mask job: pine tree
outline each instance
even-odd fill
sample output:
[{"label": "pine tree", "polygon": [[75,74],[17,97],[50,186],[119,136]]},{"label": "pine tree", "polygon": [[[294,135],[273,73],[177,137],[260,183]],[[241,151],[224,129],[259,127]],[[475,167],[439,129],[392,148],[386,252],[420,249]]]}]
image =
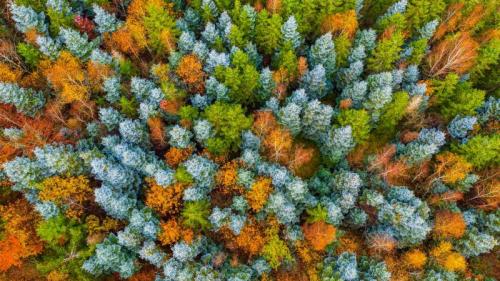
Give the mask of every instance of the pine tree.
[{"label": "pine tree", "polygon": [[313,100],[306,105],[303,112],[302,122],[303,126],[303,132],[305,136],[311,139],[316,139],[320,138],[322,134],[324,134],[328,131],[333,113],[333,109],[327,105],[323,105],[317,100]]},{"label": "pine tree", "polygon": [[352,129],[352,133],[354,140],[357,144],[361,144],[365,142],[367,138],[370,131],[369,117],[367,112],[364,110],[359,110],[349,109],[341,111],[337,118],[338,123],[342,126],[350,126]]},{"label": "pine tree", "polygon": [[281,28],[282,39],[281,37],[282,42],[282,46],[283,45],[290,43],[294,49],[296,49],[301,46],[303,39],[302,41],[301,35],[297,30],[297,23],[294,16],[290,16],[286,22],[285,22]]},{"label": "pine tree", "polygon": [[257,93],[259,86],[260,75],[255,67],[251,62],[247,54],[240,50],[238,50],[233,55],[230,67],[222,68],[216,68],[215,77],[220,81],[229,89],[229,96],[233,102],[237,102],[245,105],[252,104],[258,101],[259,96]]},{"label": "pine tree", "polygon": [[322,64],[325,69],[327,77],[329,77],[335,71],[336,63],[336,58],[335,47],[333,42],[331,33],[327,33],[322,36],[318,38],[312,46],[309,52],[309,62],[312,68],[317,65]]},{"label": "pine tree", "polygon": [[109,13],[99,6],[99,5],[95,4],[92,7],[95,15],[94,20],[94,21],[97,25],[97,29],[100,33],[109,32],[113,32],[117,30],[121,24],[116,18],[115,16]]},{"label": "pine tree", "polygon": [[311,99],[320,99],[326,96],[329,92],[331,88],[331,85],[327,79],[325,68],[321,64],[317,64],[311,71],[307,72],[302,81],[304,89],[306,90]]},{"label": "pine tree", "polygon": [[391,70],[393,68],[393,64],[398,60],[404,42],[404,38],[402,32],[396,31],[389,36],[385,38],[381,38],[378,42],[374,50],[372,50],[370,55],[367,60],[367,68],[370,72],[374,73]]},{"label": "pine tree", "polygon": [[204,113],[205,118],[210,122],[213,127],[215,135],[207,140],[207,149],[212,152],[218,154],[223,154],[227,152],[236,150],[241,142],[241,132],[250,128],[252,123],[252,119],[245,116],[241,106],[233,104],[215,103],[207,108]]},{"label": "pine tree", "polygon": [[279,45],[282,36],[281,32],[282,20],[281,16],[278,14],[269,15],[266,10],[261,10],[263,11],[259,12],[256,20],[255,35],[255,42],[257,46],[264,54],[269,55],[275,52],[275,51]]},{"label": "pine tree", "polygon": [[18,111],[33,117],[45,104],[45,98],[42,92],[38,92],[31,89],[22,88],[15,84],[10,83],[6,83],[0,82],[0,102],[14,105]]},{"label": "pine tree", "polygon": [[488,136],[478,135],[472,138],[465,144],[457,145],[453,147],[453,151],[464,157],[467,161],[473,165],[478,168],[483,168],[491,166],[499,165],[499,160],[497,156],[499,151],[500,136],[497,134]]},{"label": "pine tree", "polygon": [[42,12],[38,13],[30,7],[19,5],[14,4],[16,3],[10,3],[9,7],[11,12],[12,18],[16,24],[16,29],[24,33],[31,29],[35,29],[40,32],[46,32],[47,28],[45,21],[45,16]]}]

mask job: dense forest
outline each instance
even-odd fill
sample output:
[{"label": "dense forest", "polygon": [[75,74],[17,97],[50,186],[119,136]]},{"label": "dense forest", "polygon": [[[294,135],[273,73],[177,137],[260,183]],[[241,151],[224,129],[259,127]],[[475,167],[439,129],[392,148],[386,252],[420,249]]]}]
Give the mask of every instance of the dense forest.
[{"label": "dense forest", "polygon": [[115,280],[146,281],[500,281],[500,20],[499,0],[43,0],[0,0],[0,281],[111,281]]}]

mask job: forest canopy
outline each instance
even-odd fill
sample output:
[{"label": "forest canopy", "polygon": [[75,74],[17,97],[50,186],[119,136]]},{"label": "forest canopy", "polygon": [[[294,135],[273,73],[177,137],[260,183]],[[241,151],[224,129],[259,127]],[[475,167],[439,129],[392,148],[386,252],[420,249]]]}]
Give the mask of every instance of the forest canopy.
[{"label": "forest canopy", "polygon": [[167,281],[489,281],[500,280],[498,259],[500,230],[500,72],[499,0],[139,0],[1,0],[0,35],[0,280],[88,281],[92,280]]}]

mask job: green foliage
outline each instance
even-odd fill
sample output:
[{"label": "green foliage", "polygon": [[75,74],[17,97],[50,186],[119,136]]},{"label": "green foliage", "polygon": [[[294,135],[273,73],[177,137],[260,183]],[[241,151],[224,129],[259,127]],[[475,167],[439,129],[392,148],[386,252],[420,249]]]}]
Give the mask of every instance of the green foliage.
[{"label": "green foliage", "polygon": [[231,17],[233,20],[233,26],[238,26],[238,31],[241,35],[243,39],[248,42],[253,38],[254,34],[254,30],[255,24],[254,20],[251,15],[247,12],[247,10],[242,7],[240,1],[235,1],[234,7],[230,12]]},{"label": "green foliage", "polygon": [[228,36],[229,39],[231,44],[235,46],[240,48],[244,48],[247,42],[245,38],[245,34],[241,31],[237,25],[232,25],[230,33]]},{"label": "green foliage", "polygon": [[230,104],[217,102],[217,103],[211,105],[204,111],[204,116],[212,125],[215,131],[215,136],[207,140],[207,149],[211,152],[217,154],[223,154],[230,151],[236,151],[238,148],[241,141],[241,132],[250,128],[252,124],[252,117],[246,117],[243,110],[239,104]]},{"label": "green foliage", "polygon": [[278,235],[272,235],[269,241],[264,246],[261,253],[262,255],[267,261],[271,267],[271,268],[276,269],[284,262],[292,262],[293,260],[290,250],[284,241],[280,239]]},{"label": "green foliage", "polygon": [[383,18],[376,23],[375,27],[378,32],[382,33],[385,31],[400,32],[404,31],[407,24],[405,15],[398,13],[394,14],[394,15],[386,17]]},{"label": "green foliage", "polygon": [[265,54],[269,55],[274,53],[279,45],[281,38],[282,17],[278,14],[269,15],[268,10],[262,10],[257,16],[255,32],[256,32],[255,38],[255,42],[260,51]]},{"label": "green foliage", "polygon": [[378,18],[385,13],[390,6],[396,2],[398,2],[398,0],[365,0],[364,2],[363,9],[364,21],[369,25],[373,24],[377,18]]},{"label": "green foliage", "polygon": [[34,46],[30,44],[24,43],[18,43],[17,46],[17,51],[22,57],[25,63],[29,66],[33,68],[37,66],[40,59],[42,55],[40,51]]},{"label": "green foliage", "polygon": [[119,73],[127,78],[129,78],[137,75],[139,71],[138,70],[131,60],[127,59],[122,59],[124,60],[120,60],[119,65]]},{"label": "green foliage", "polygon": [[471,81],[473,81],[475,85],[480,85],[482,89],[491,90],[495,90],[495,87],[498,91],[498,85],[500,85],[500,77],[498,74],[500,63],[500,39],[496,38],[490,41],[479,49],[479,54],[476,60],[476,64],[475,65],[470,72],[471,76]]},{"label": "green foliage", "polygon": [[316,207],[312,208],[306,209],[306,212],[308,216],[306,220],[307,223],[312,223],[322,221],[326,221],[328,217],[328,210],[320,204],[319,203]]},{"label": "green foliage", "polygon": [[297,75],[298,73],[298,59],[295,53],[291,44],[285,44],[280,50],[278,54],[277,55],[275,65],[276,69],[277,69],[281,67],[287,70],[288,74],[293,77]]},{"label": "green foliage", "polygon": [[358,110],[354,109],[342,110],[337,117],[337,120],[341,127],[350,125],[352,129],[353,138],[357,144],[361,144],[365,142],[368,137],[370,130],[370,125],[369,123],[370,119],[369,115],[367,111],[362,109]]},{"label": "green foliage", "polygon": [[446,0],[409,0],[405,14],[408,22],[408,27],[414,32],[418,31],[421,28],[427,23],[437,18],[439,18],[444,11],[446,7]]},{"label": "green foliage", "polygon": [[428,44],[428,40],[424,38],[421,39],[417,40],[416,40],[410,43],[411,48],[413,48],[411,56],[407,59],[407,63],[412,64],[419,65],[426,53],[425,54]]},{"label": "green foliage", "polygon": [[377,137],[381,137],[385,140],[388,140],[394,136],[396,132],[396,127],[401,119],[404,117],[405,111],[409,101],[409,95],[405,92],[398,92],[394,94],[392,102],[385,105],[380,116],[377,127],[374,132]]},{"label": "green foliage", "polygon": [[395,32],[390,38],[386,38],[379,41],[376,47],[372,51],[369,58],[367,60],[367,67],[370,72],[375,73],[392,70],[393,64],[399,59],[399,55],[402,49],[402,46],[404,42],[404,38],[402,32]]},{"label": "green foliage", "polygon": [[466,116],[475,114],[475,110],[484,102],[485,92],[481,90],[475,89],[472,87],[472,83],[468,82],[460,81],[458,75],[454,74],[450,74],[442,81],[433,80],[435,100],[434,106],[436,106],[441,114],[449,121],[458,115]]},{"label": "green foliage", "polygon": [[45,7],[46,0],[14,0],[16,1],[12,1],[18,5],[27,6],[28,6],[32,8],[38,12],[42,11],[46,8]]},{"label": "green foliage", "polygon": [[66,27],[64,28],[72,27],[73,20],[73,16],[71,14],[54,10],[50,8],[47,10],[47,14],[50,19],[51,24],[50,25],[50,32],[54,35],[56,36],[59,32],[61,27]]},{"label": "green foliage", "polygon": [[125,98],[127,97],[122,96],[120,99],[119,103],[120,107],[120,112],[125,115],[129,117],[133,117],[137,116],[137,110],[138,106],[137,102],[134,97],[132,97],[129,99]]},{"label": "green foliage", "polygon": [[208,218],[210,214],[210,202],[207,200],[202,200],[198,201],[194,201],[186,202],[183,209],[181,213],[183,220],[184,225],[193,229],[200,229],[204,230],[209,228],[210,224]]},{"label": "green foliage", "polygon": [[181,166],[176,171],[174,175],[174,177],[178,182],[183,183],[189,184],[193,183],[193,179],[192,177],[187,171],[185,167]]},{"label": "green foliage", "polygon": [[179,110],[179,115],[181,119],[189,120],[190,121],[194,121],[197,117],[198,119],[199,114],[198,110],[194,107],[190,105],[184,105],[186,106],[182,106]]},{"label": "green foliage", "polygon": [[461,155],[470,163],[476,167],[480,169],[491,167],[497,167],[500,163],[500,134],[494,134],[492,135],[478,135],[472,138],[465,143],[458,145],[454,145],[452,148],[453,151]]},{"label": "green foliage", "polygon": [[233,54],[231,66],[229,67],[222,67],[220,66],[216,68],[216,78],[229,88],[229,95],[232,101],[246,105],[252,104],[258,101],[258,96],[256,93],[259,87],[259,74],[249,57],[245,52],[238,50]]},{"label": "green foliage", "polygon": [[165,30],[169,30],[170,34],[175,37],[179,36],[179,32],[176,27],[175,22],[175,18],[173,18],[169,11],[163,7],[159,7],[156,5],[150,4],[145,6],[146,12],[144,19],[144,26],[147,32],[148,42],[158,54],[163,54],[166,50],[166,49],[162,42],[161,37],[161,33]]},{"label": "green foliage", "polygon": [[343,34],[335,38],[334,39],[335,48],[336,56],[336,63],[337,67],[346,67],[347,65],[347,59],[351,51],[352,41],[344,34]]},{"label": "green foliage", "polygon": [[85,260],[93,254],[93,247],[87,247],[86,242],[86,226],[78,223],[74,220],[68,219],[61,215],[43,221],[36,229],[38,235],[46,244],[47,250],[36,264],[37,268],[41,273],[46,274],[52,271],[56,271],[68,274],[74,280],[82,281],[95,280],[82,269],[82,265]]}]

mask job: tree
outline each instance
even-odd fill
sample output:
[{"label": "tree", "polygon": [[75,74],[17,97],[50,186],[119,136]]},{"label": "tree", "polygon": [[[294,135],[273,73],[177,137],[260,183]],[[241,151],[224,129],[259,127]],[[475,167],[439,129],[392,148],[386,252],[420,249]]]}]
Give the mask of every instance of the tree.
[{"label": "tree", "polygon": [[398,92],[393,95],[393,101],[385,105],[380,116],[374,133],[379,136],[384,137],[384,140],[388,140],[394,136],[396,132],[397,126],[400,121],[405,115],[407,106],[409,102],[409,95],[405,92]]},{"label": "tree", "polygon": [[313,140],[319,138],[323,134],[327,132],[330,125],[333,110],[330,106],[321,104],[318,100],[312,100],[306,105],[304,109],[302,118],[303,128],[303,132],[305,136]]},{"label": "tree", "polygon": [[466,161],[464,157],[450,152],[444,152],[436,156],[435,172],[438,178],[447,184],[454,184],[465,179],[467,175],[472,169],[472,165]]},{"label": "tree", "polygon": [[229,104],[217,102],[218,103],[213,104],[206,109],[203,114],[208,121],[210,122],[214,129],[215,135],[207,140],[207,149],[213,153],[220,154],[224,154],[224,153],[237,150],[241,140],[241,132],[250,128],[252,124],[252,117],[246,117],[240,105],[234,104]]},{"label": "tree", "polygon": [[412,165],[415,164],[420,163],[438,152],[441,146],[442,146],[446,143],[444,133],[434,128],[429,129],[422,129],[419,134],[417,139],[404,146],[400,147],[400,155],[406,159],[407,163]]},{"label": "tree", "polygon": [[176,70],[176,74],[180,77],[183,82],[187,84],[189,91],[195,93],[199,93],[203,92],[205,87],[204,84],[205,73],[203,72],[202,65],[200,61],[196,55],[187,55],[182,57]]},{"label": "tree", "polygon": [[69,51],[75,56],[81,59],[83,58],[87,58],[95,47],[97,46],[99,42],[98,40],[90,41],[87,34],[85,32],[83,35],[79,32],[73,29],[69,28],[61,28],[60,35],[64,43]]},{"label": "tree", "polygon": [[446,7],[445,1],[441,0],[437,1],[423,0],[409,0],[407,8],[405,14],[408,22],[408,26],[415,32],[421,28],[427,23],[437,18],[439,18],[444,11]]},{"label": "tree", "polygon": [[324,68],[328,78],[335,71],[336,63],[336,58],[335,47],[333,42],[331,33],[327,33],[322,36],[318,38],[309,50],[308,61],[313,68],[316,66],[321,64]]},{"label": "tree", "polygon": [[433,232],[434,235],[439,238],[450,238],[457,239],[461,238],[464,234],[466,228],[466,224],[464,219],[461,213],[452,212],[447,210],[441,210],[437,212],[436,211]]},{"label": "tree", "polygon": [[326,33],[330,32],[332,35],[336,36],[344,35],[349,38],[352,39],[354,36],[358,27],[358,23],[355,11],[353,10],[347,10],[347,11],[340,13],[333,14],[325,17],[321,25],[321,32]]},{"label": "tree", "polygon": [[427,234],[432,230],[427,220],[429,216],[429,208],[425,202],[417,198],[412,191],[406,188],[391,188],[385,196],[385,199],[378,198],[378,200],[373,200],[372,194],[366,191],[363,194],[361,202],[367,204],[376,208],[378,213],[377,218],[377,224],[383,227],[384,231],[380,232],[376,231],[377,227],[373,228],[373,232],[369,234],[386,234],[397,240],[397,248],[404,248],[419,244],[426,239]]},{"label": "tree", "polygon": [[20,199],[0,206],[1,236],[0,234],[0,272],[4,272],[14,266],[19,266],[27,258],[31,256],[37,255],[42,252],[43,248],[42,242],[36,234],[36,224],[39,222],[40,218],[30,204],[25,200]]},{"label": "tree", "polygon": [[311,98],[316,99],[320,99],[328,95],[331,88],[331,85],[327,79],[325,69],[320,63],[311,70],[307,72],[302,81],[304,89],[307,91]]},{"label": "tree", "polygon": [[16,24],[16,29],[24,33],[31,29],[35,29],[40,32],[44,32],[47,30],[47,26],[45,24],[45,16],[42,12],[38,13],[30,7],[20,5],[16,5],[14,2],[9,4],[10,11],[12,18]]},{"label": "tree", "polygon": [[448,131],[452,137],[458,139],[462,139],[466,138],[469,131],[472,131],[477,121],[477,118],[468,116],[460,118],[461,117],[457,116],[449,123],[448,127]]},{"label": "tree", "polygon": [[95,15],[94,20],[94,21],[97,25],[97,29],[100,33],[109,32],[113,32],[118,29],[121,23],[117,20],[115,16],[109,13],[102,8],[98,5],[94,4],[92,7]]},{"label": "tree", "polygon": [[90,91],[86,80],[86,76],[78,59],[76,58],[66,51],[62,51],[58,59],[54,63],[44,67],[44,74],[50,82],[54,89],[59,92],[61,102],[66,103],[70,103],[74,101],[79,101],[87,99]]},{"label": "tree", "polygon": [[40,200],[52,202],[62,209],[66,209],[66,215],[70,218],[79,218],[83,215],[85,207],[91,202],[92,196],[92,190],[88,178],[83,176],[63,178],[58,176],[50,177],[43,180],[40,185],[41,190],[39,194]]},{"label": "tree", "polygon": [[268,10],[263,10],[258,13],[256,21],[255,32],[255,42],[257,46],[264,54],[269,55],[273,53],[277,48],[280,42],[281,38],[282,17],[278,14],[269,15]]},{"label": "tree", "polygon": [[453,146],[451,150],[462,156],[471,164],[475,167],[479,169],[497,165],[500,163],[500,161],[497,156],[499,152],[500,136],[497,134],[487,136],[483,135],[478,135],[472,138],[467,142],[463,144]]},{"label": "tree", "polygon": [[167,187],[159,185],[153,180],[147,180],[148,188],[145,193],[145,204],[149,207],[157,212],[163,216],[173,216],[180,213],[181,207],[183,192],[186,188],[185,184],[180,183],[176,183],[172,185]]},{"label": "tree", "polygon": [[355,142],[358,144],[362,144],[368,137],[370,130],[369,118],[368,113],[364,110],[360,110],[348,109],[340,112],[337,118],[338,123],[342,126],[350,126],[352,130],[352,134]]},{"label": "tree", "polygon": [[273,189],[271,183],[271,179],[267,178],[260,178],[255,181],[252,185],[250,189],[246,192],[245,196],[248,202],[251,209],[256,212],[260,211],[266,203],[269,196]]},{"label": "tree", "polygon": [[305,239],[311,244],[312,248],[316,251],[323,251],[330,244],[335,240],[336,236],[336,229],[332,225],[328,224],[323,221],[319,221],[317,222],[304,224],[302,227],[304,234]]},{"label": "tree", "polygon": [[293,139],[289,131],[277,127],[269,132],[269,134],[265,136],[262,143],[265,153],[270,160],[283,164],[288,163],[293,143]]},{"label": "tree", "polygon": [[290,16],[281,28],[282,39],[282,45],[286,45],[288,42],[294,48],[292,49],[297,49],[302,44],[303,38],[302,40],[301,35],[297,30],[297,22],[294,16]]},{"label": "tree", "polygon": [[209,228],[210,224],[208,217],[210,214],[210,202],[202,200],[200,201],[194,201],[186,202],[182,211],[181,214],[183,221],[182,221],[185,226],[190,228],[194,230],[199,229],[203,230]]},{"label": "tree", "polygon": [[267,243],[264,245],[261,252],[263,256],[267,261],[271,267],[271,268],[276,269],[284,262],[289,262],[293,261],[293,259],[290,250],[287,246],[285,242],[279,238],[277,234],[271,236]]},{"label": "tree", "polygon": [[464,74],[474,65],[479,45],[466,31],[462,33],[459,33],[449,38],[445,39],[433,47],[427,58],[427,63],[429,75],[433,77],[443,76],[452,72],[459,74]]},{"label": "tree", "polygon": [[37,233],[46,244],[48,248],[40,262],[37,263],[37,269],[45,274],[55,271],[67,274],[76,280],[86,281],[93,279],[81,268],[86,259],[92,255],[93,250],[87,246],[84,240],[86,237],[86,229],[85,225],[78,224],[75,220],[69,220],[60,215],[49,219],[40,224],[37,228]]},{"label": "tree", "polygon": [[465,116],[474,116],[477,108],[480,107],[483,102],[485,97],[485,93],[484,91],[473,88],[471,82],[466,82],[458,81],[458,76],[455,74],[450,74],[442,81],[434,81],[432,86],[436,85],[435,92],[435,105],[443,116],[448,120],[450,120],[458,115]]},{"label": "tree", "polygon": [[104,241],[96,246],[95,254],[84,262],[83,267],[84,270],[92,274],[97,276],[114,272],[118,272],[122,278],[127,278],[133,275],[137,270],[137,266],[135,263],[135,255],[125,247],[119,244],[119,240],[114,234],[110,234]]},{"label": "tree", "polygon": [[384,37],[380,38],[375,48],[371,51],[370,55],[367,60],[367,68],[370,72],[375,73],[386,71],[390,71],[393,67],[393,65],[399,58],[403,43],[404,43],[404,38],[402,32],[398,31],[390,31],[388,35]]},{"label": "tree", "polygon": [[[156,52],[161,55],[166,53],[169,54],[175,50],[175,45],[180,32],[176,27],[172,9],[165,2],[159,1],[148,1],[138,0],[132,2],[129,7],[129,13],[132,17],[129,15],[130,22],[127,22],[129,29],[133,32],[132,36],[139,42],[145,40],[138,36],[146,36],[147,44],[153,47]],[[139,34],[132,31],[137,28],[141,29],[143,28],[145,32]],[[137,15],[134,16],[134,11],[137,11]],[[142,30],[136,30],[139,32]]]},{"label": "tree", "polygon": [[427,261],[428,260],[426,255],[422,250],[415,248],[404,253],[402,258],[405,265],[406,266],[413,269],[422,269],[425,265]]},{"label": "tree", "polygon": [[257,102],[261,101],[257,93],[259,86],[260,74],[250,60],[247,54],[240,50],[238,50],[232,55],[231,66],[227,67],[216,67],[215,77],[220,81],[229,89],[229,96],[231,101],[247,105],[255,104]]},{"label": "tree", "polygon": [[185,149],[191,146],[192,143],[191,140],[193,134],[188,130],[178,125],[174,125],[176,126],[171,127],[167,134],[168,134],[169,138],[169,144],[174,147],[182,149]]},{"label": "tree", "polygon": [[14,105],[18,111],[32,117],[39,112],[45,104],[45,98],[42,92],[39,92],[31,89],[21,88],[17,84],[0,82],[0,102]]}]

